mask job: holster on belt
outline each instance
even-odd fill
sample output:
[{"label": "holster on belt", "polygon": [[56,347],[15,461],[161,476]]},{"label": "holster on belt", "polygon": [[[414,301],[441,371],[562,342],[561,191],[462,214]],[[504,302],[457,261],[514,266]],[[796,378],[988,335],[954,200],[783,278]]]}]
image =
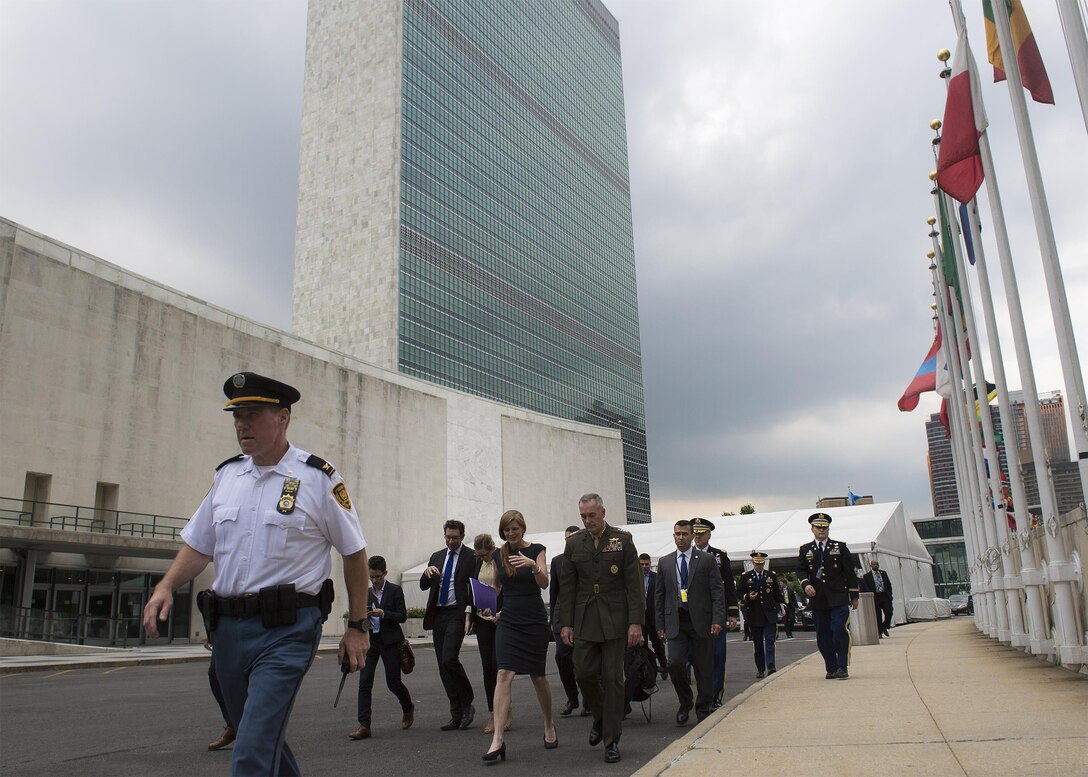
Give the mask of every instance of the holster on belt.
[{"label": "holster on belt", "polygon": [[202,615],[206,630],[209,635],[215,631],[217,625],[218,613],[216,605],[216,595],[213,590],[208,589],[199,592],[197,595],[197,601],[198,607]]},{"label": "holster on belt", "polygon": [[318,595],[319,599],[319,606],[322,618],[322,622],[326,621],[331,612],[334,599],[334,586],[331,578],[327,578],[323,582]]}]

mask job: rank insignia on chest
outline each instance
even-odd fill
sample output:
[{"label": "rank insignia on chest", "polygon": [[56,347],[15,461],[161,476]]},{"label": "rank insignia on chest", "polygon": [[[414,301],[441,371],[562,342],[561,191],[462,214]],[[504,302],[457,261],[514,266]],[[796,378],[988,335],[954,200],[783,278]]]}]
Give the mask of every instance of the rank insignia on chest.
[{"label": "rank insignia on chest", "polygon": [[345,484],[341,481],[334,486],[332,490],[334,497],[343,509],[351,511],[352,506],[351,501]]},{"label": "rank insignia on chest", "polygon": [[277,508],[278,512],[285,515],[290,514],[295,508],[296,496],[299,490],[300,484],[300,480],[296,478],[287,478],[284,482]]},{"label": "rank insignia on chest", "polygon": [[837,555],[841,552],[837,544],[831,546],[829,550],[829,555]]}]

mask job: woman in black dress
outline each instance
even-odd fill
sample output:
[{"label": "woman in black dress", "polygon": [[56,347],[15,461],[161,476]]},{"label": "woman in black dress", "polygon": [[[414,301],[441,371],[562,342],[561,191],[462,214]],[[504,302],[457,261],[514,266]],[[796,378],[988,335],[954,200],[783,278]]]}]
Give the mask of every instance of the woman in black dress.
[{"label": "woman in black dress", "polygon": [[549,586],[545,546],[536,543],[530,544],[524,538],[526,527],[525,519],[519,511],[511,510],[504,513],[499,522],[499,533],[506,541],[499,553],[496,568],[496,584],[503,594],[503,602],[496,626],[496,651],[498,671],[494,702],[495,714],[495,729],[489,752],[482,757],[485,762],[494,763],[499,759],[505,760],[506,748],[503,737],[506,712],[509,708],[513,678],[518,674],[529,674],[544,717],[544,747],[549,750],[559,746],[553,719],[551,691],[546,676],[546,657],[551,634],[541,592]]}]

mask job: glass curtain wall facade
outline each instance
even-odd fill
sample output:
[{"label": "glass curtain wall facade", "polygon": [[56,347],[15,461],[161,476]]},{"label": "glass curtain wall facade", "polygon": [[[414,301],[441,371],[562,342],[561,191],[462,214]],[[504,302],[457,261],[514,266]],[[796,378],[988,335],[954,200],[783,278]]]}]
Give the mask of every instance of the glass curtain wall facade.
[{"label": "glass curtain wall facade", "polygon": [[499,5],[428,0],[404,0],[398,369],[406,374],[527,409],[620,430],[623,440],[628,522],[649,521],[650,507],[634,256],[619,38],[615,19],[595,0],[509,0]]}]

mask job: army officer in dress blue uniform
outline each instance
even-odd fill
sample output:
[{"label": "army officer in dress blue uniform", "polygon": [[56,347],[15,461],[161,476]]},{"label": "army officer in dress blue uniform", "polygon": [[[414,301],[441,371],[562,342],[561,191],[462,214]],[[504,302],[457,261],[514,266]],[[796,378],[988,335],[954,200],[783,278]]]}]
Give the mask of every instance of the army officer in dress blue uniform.
[{"label": "army officer in dress blue uniform", "polygon": [[776,672],[775,642],[777,637],[777,621],[784,611],[785,606],[775,573],[765,569],[767,554],[761,551],[752,551],[750,555],[754,567],[742,575],[738,584],[738,594],[744,606],[746,622],[748,624],[754,647],[754,658],[757,670],[757,679]]},{"label": "army officer in dress blue uniform", "polygon": [[800,547],[797,564],[797,575],[809,601],[817,634],[818,649],[825,660],[826,679],[847,679],[850,641],[848,627],[850,611],[857,608],[859,599],[859,585],[854,558],[846,544],[829,538],[829,527],[832,517],[819,511],[808,518],[815,540]]},{"label": "army officer in dress blue uniform", "polygon": [[227,710],[237,734],[232,756],[233,775],[299,775],[299,767],[285,739],[286,725],[297,690],[314,657],[332,599],[330,547],[342,554],[348,594],[349,626],[340,644],[339,657],[353,672],[364,663],[369,644],[369,625],[366,615],[368,585],[366,543],[343,479],[328,462],[290,445],[285,434],[300,392],[285,384],[249,371],[229,377],[223,387],[242,453],[218,466],[211,490],[181,533],[184,544],[145,607],[142,623],[149,637],[158,637],[158,623],[168,618],[175,590],[194,578],[214,559],[216,574],[212,590],[199,596],[213,648],[213,657]]}]

